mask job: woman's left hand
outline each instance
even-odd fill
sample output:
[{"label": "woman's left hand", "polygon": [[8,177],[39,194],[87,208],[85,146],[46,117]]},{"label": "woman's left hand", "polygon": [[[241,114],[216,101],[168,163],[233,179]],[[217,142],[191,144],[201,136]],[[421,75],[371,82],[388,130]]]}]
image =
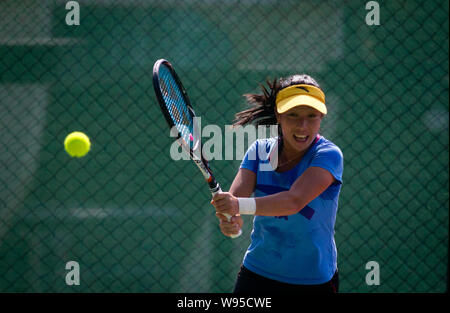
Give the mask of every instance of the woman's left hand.
[{"label": "woman's left hand", "polygon": [[213,196],[213,201],[212,199],[211,203],[215,208],[217,213],[226,214],[233,216],[239,213],[239,206],[238,199],[230,193],[228,192],[221,192]]}]

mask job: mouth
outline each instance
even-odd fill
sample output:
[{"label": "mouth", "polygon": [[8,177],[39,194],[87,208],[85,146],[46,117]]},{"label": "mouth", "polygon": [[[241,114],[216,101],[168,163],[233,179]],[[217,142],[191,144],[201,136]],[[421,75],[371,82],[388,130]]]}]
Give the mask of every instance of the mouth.
[{"label": "mouth", "polygon": [[309,136],[305,135],[298,135],[294,134],[293,136],[295,141],[300,143],[304,143],[308,141]]}]

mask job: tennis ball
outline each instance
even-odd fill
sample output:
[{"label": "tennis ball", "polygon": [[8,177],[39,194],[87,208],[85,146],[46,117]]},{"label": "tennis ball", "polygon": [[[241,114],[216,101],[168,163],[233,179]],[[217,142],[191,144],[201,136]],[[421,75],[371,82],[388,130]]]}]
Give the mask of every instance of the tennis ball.
[{"label": "tennis ball", "polygon": [[91,144],[89,139],[88,136],[81,132],[72,132],[65,138],[64,142],[64,146],[67,153],[72,157],[83,157],[89,152]]}]

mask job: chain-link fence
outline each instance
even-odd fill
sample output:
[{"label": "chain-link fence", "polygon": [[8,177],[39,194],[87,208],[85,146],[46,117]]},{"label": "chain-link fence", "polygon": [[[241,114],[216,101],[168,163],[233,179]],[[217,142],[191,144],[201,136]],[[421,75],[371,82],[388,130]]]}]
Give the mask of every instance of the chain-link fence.
[{"label": "chain-link fence", "polygon": [[[258,84],[270,78],[305,72],[316,78],[326,92],[329,113],[322,124],[322,134],[340,146],[345,156],[344,178],[336,224],[336,238],[341,292],[443,292],[447,289],[449,184],[448,89],[448,0],[377,1],[366,9],[367,1],[256,0],[120,0],[64,1],[2,0],[0,10],[0,292],[230,292],[248,243],[253,220],[245,218],[244,235],[232,241],[221,234],[205,183],[192,162],[171,160],[169,150],[173,141],[155,99],[151,78],[153,62],[162,57],[171,61],[181,77],[203,124],[230,125],[236,112],[246,107],[242,94],[259,90]],[[64,137],[72,131],[84,131],[92,140],[92,150],[83,158],[70,158],[63,148]],[[241,160],[211,160],[212,167],[225,190],[229,187]],[[380,266],[380,285],[366,284],[366,264],[373,260]],[[79,286],[66,283],[68,261],[79,263]],[[367,25],[376,18],[379,3],[379,25]]]}]

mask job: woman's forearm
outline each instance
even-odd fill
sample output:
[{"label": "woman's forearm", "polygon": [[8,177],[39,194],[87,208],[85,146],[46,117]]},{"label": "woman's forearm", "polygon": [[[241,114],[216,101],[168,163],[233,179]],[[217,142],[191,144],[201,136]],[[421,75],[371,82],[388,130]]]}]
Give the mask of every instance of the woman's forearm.
[{"label": "woman's forearm", "polygon": [[281,216],[292,215],[297,213],[307,204],[305,203],[302,207],[301,201],[297,197],[293,196],[292,192],[287,191],[283,191],[275,194],[257,198],[255,198],[256,204],[256,210],[255,215],[264,216]]}]

